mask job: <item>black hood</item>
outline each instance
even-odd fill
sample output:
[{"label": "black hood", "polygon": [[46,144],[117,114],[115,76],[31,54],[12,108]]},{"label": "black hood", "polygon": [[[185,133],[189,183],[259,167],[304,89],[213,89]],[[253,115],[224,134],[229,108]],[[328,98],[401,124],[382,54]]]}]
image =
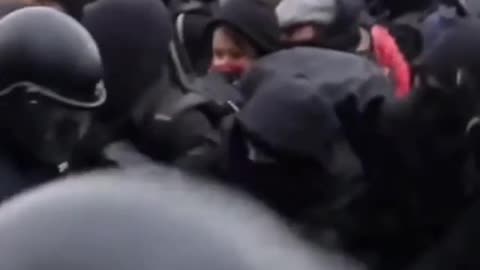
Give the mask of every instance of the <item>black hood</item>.
[{"label": "black hood", "polygon": [[317,92],[323,96],[329,104],[334,104],[343,99],[350,94],[355,94],[362,105],[366,104],[370,100],[375,97],[381,96],[388,99],[393,98],[394,91],[392,85],[379,68],[373,63],[359,56],[347,53],[324,49],[301,47],[281,51],[265,57],[258,62],[253,68],[239,83],[239,87],[246,99],[250,99],[257,91],[263,87],[263,84],[282,77],[295,76],[302,76],[308,79]]},{"label": "black hood", "polygon": [[336,105],[351,95],[358,97],[362,104],[362,109],[376,98],[393,99],[392,87],[380,69],[364,58],[354,55],[335,51],[310,48],[296,48],[279,52],[260,60],[239,84],[240,88],[249,98],[242,110],[238,113],[236,121],[230,135],[228,169],[229,179],[244,186],[251,192],[288,217],[297,217],[306,209],[320,205],[326,206],[337,203],[339,199],[352,198],[358,187],[363,185],[362,179],[363,173],[362,164],[351,148],[335,110]]},{"label": "black hood", "polygon": [[[271,148],[292,156],[299,156],[324,161],[324,155],[328,148],[328,143],[338,132],[340,127],[334,113],[325,97],[320,95],[310,79],[299,73],[291,76],[284,76],[264,81],[260,86],[259,90],[238,115],[239,123],[249,135],[266,144]],[[321,152],[323,156],[316,156]]]},{"label": "black hood", "polygon": [[116,117],[127,114],[144,89],[159,79],[162,75],[162,70],[168,58],[168,48],[172,33],[172,27],[169,14],[162,1],[154,0],[103,0],[89,6],[84,17],[84,24],[91,33],[98,44],[104,65],[105,73],[105,85],[110,94],[104,110],[104,116]]},{"label": "black hood", "polygon": [[247,37],[247,38],[261,54],[261,55],[270,53],[280,49],[280,29],[276,15],[272,7],[265,3],[259,0],[230,0],[225,3],[219,10],[209,28],[209,32],[212,32],[215,27],[222,24],[226,24],[233,28]]},{"label": "black hood", "polygon": [[305,158],[312,159],[328,167],[337,167],[337,152],[334,145],[340,145],[344,142],[340,124],[335,113],[335,105],[350,95],[357,96],[362,107],[375,98],[380,97],[387,99],[392,98],[392,86],[379,68],[367,60],[355,55],[335,51],[310,48],[297,48],[279,52],[263,59],[246,76],[240,83],[239,88],[246,95],[248,100],[245,106],[238,116],[240,125],[252,136],[278,151]]},{"label": "black hood", "polygon": [[237,116],[237,124],[231,132],[229,162],[229,178],[243,186],[282,214],[290,218],[302,214],[306,209],[318,204],[326,204],[332,201],[332,197],[337,196],[344,183],[349,182],[352,175],[358,175],[358,166],[346,168],[352,164],[344,158],[340,158],[342,168],[338,170],[338,157],[345,157],[345,152],[339,150],[336,144],[341,136],[340,124],[325,97],[319,94],[312,82],[301,74],[290,75],[264,81],[254,96]]}]

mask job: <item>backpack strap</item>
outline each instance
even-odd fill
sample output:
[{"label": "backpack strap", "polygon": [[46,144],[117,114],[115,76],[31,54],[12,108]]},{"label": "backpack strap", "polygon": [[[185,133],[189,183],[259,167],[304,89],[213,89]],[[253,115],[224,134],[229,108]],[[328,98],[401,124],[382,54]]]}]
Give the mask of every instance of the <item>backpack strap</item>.
[{"label": "backpack strap", "polygon": [[187,93],[180,98],[174,105],[161,112],[155,113],[154,118],[157,121],[171,121],[183,113],[189,110],[197,108],[200,106],[208,104],[210,101],[209,99],[199,94],[195,93]]}]

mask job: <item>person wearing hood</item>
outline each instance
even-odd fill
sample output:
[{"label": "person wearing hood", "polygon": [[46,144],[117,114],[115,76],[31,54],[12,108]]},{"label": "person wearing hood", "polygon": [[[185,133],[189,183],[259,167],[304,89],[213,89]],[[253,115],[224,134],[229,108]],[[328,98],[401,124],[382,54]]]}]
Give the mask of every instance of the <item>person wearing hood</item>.
[{"label": "person wearing hood", "polygon": [[225,140],[226,146],[226,176],[227,182],[241,187],[259,198],[285,217],[298,224],[315,216],[315,211],[319,220],[325,221],[326,213],[330,214],[331,220],[324,223],[320,221],[311,227],[325,228],[338,221],[333,218],[336,207],[341,208],[356,196],[363,187],[361,162],[352,151],[344,136],[341,125],[334,111],[335,105],[351,93],[358,96],[366,107],[375,98],[392,98],[394,89],[378,67],[362,57],[342,52],[312,48],[296,48],[281,51],[263,58],[255,66],[239,83],[239,89],[245,94],[247,101],[234,120],[231,130]]},{"label": "person wearing hood", "polygon": [[165,71],[165,67],[169,54],[168,48],[172,33],[172,27],[168,11],[162,1],[148,0],[131,1],[127,0],[101,0],[91,5],[87,11],[83,20],[83,24],[92,35],[98,45],[104,64],[105,87],[109,90],[109,99],[105,105],[99,113],[99,117],[104,123],[111,124],[117,122],[123,122],[131,112],[135,105],[148,87],[158,82]]},{"label": "person wearing hood", "polygon": [[210,27],[212,34],[212,51],[211,70],[225,75],[232,80],[236,80],[249,70],[255,61],[261,57],[267,55],[280,49],[280,28],[274,10],[267,4],[259,0],[230,0],[220,7],[220,9],[214,21]]},{"label": "person wearing hood", "polygon": [[282,40],[289,46],[310,46],[334,49],[364,55],[378,63],[385,71],[386,75],[392,78],[396,85],[396,96],[401,99],[408,96],[412,89],[410,66],[393,37],[385,27],[367,22],[363,26],[361,21],[366,9],[361,0],[282,0],[276,9],[277,15],[282,32]]},{"label": "person wearing hood", "polygon": [[75,150],[89,129],[93,110],[104,104],[107,95],[102,83],[102,64],[99,52],[91,35],[73,18],[53,9],[44,7],[28,7],[11,13],[0,20],[0,71],[2,75],[0,82],[0,122],[2,122],[0,168],[0,201],[21,191],[45,182],[74,169]]},{"label": "person wearing hood", "polygon": [[[83,149],[94,153],[101,149],[120,166],[130,166],[132,162],[139,163],[153,159],[160,162],[171,163],[180,156],[189,152],[196,146],[210,140],[208,135],[213,128],[210,120],[199,107],[203,107],[208,100],[198,95],[185,95],[187,91],[180,82],[184,82],[182,70],[177,68],[177,57],[172,49],[173,27],[170,14],[162,1],[154,0],[101,0],[91,5],[86,11],[83,22],[98,43],[105,67],[105,85],[109,92],[109,98],[102,110],[99,110],[95,128],[90,134]],[[186,100],[179,102],[184,96],[188,96]]]},{"label": "person wearing hood", "polygon": [[[364,168],[373,184],[370,194],[364,198],[366,205],[364,212],[368,213],[370,224],[364,226],[370,228],[362,241],[357,241],[359,250],[365,249],[365,243],[377,251],[380,259],[376,269],[403,269],[437,244],[456,221],[459,215],[474,201],[478,199],[479,189],[478,179],[479,175],[478,158],[479,148],[478,121],[480,96],[478,91],[480,66],[480,58],[478,52],[480,41],[477,34],[480,30],[480,22],[476,19],[463,19],[450,29],[443,36],[424,57],[416,78],[417,89],[407,102],[383,104],[375,117],[354,117],[348,123],[342,119],[343,127],[367,127],[348,136],[359,157],[364,161]],[[385,220],[389,220],[389,227],[385,225]],[[351,139],[361,137],[361,140]]]},{"label": "person wearing hood", "polygon": [[167,62],[169,58],[169,45],[172,35],[172,26],[169,13],[162,1],[154,0],[101,0],[90,5],[86,11],[82,22],[92,35],[98,45],[104,65],[104,78],[105,86],[109,93],[109,97],[105,105],[96,113],[94,125],[82,148],[82,152],[95,152],[105,150],[106,146],[119,141],[130,140],[140,127],[136,126],[134,122],[135,113],[142,114],[150,109],[167,88],[168,74]]},{"label": "person wearing hood", "polygon": [[12,199],[0,207],[0,269],[7,270],[183,270],[349,270],[362,269],[360,265],[347,257],[322,248],[314,248],[293,234],[287,226],[272,213],[247,196],[167,168],[146,167],[126,170],[93,172],[59,181],[28,192]]}]

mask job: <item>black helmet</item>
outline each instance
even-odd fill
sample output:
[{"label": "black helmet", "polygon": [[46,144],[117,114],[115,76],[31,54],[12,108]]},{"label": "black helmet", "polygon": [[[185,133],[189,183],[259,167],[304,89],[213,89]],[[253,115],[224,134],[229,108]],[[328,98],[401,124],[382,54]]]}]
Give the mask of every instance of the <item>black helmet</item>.
[{"label": "black helmet", "polygon": [[63,13],[50,8],[42,7],[28,7],[12,12],[0,20],[0,75],[0,99],[22,89],[28,93],[35,93],[66,105],[82,108],[91,108],[98,107],[106,101],[106,92],[101,82],[102,74],[102,67],[100,55],[94,40],[86,30],[76,21],[71,17]]},{"label": "black helmet", "polygon": [[206,182],[196,182],[178,172],[159,168],[144,168],[109,172],[97,172],[53,183],[13,199],[0,207],[0,269],[5,270],[205,270],[289,270],[346,269],[318,250],[314,251],[295,237],[277,220],[271,214],[248,199]]}]

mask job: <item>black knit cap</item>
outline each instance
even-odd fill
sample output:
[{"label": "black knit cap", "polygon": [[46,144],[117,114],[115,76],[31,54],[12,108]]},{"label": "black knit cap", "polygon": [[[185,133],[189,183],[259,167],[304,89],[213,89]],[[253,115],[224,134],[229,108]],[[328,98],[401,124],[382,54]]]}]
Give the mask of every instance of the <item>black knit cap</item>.
[{"label": "black knit cap", "polygon": [[213,21],[208,29],[208,33],[211,34],[219,25],[226,25],[245,36],[254,46],[259,51],[260,55],[265,55],[280,49],[280,34],[281,32],[275,12],[271,6],[260,0],[229,0],[220,8]]}]

